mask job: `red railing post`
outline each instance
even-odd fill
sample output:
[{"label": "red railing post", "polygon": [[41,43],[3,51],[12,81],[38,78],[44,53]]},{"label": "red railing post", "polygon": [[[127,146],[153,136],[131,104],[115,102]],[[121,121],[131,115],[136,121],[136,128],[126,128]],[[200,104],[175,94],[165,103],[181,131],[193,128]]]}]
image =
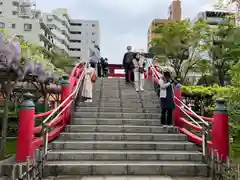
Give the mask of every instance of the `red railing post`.
[{"label": "red railing post", "polygon": [[182,97],[181,86],[182,85],[178,84],[174,87],[174,94],[177,99],[178,99],[181,101],[176,100],[175,101],[176,106],[175,108],[173,114],[174,112],[174,125],[181,128],[182,126],[183,128],[183,122],[182,124],[180,120],[181,116],[181,111],[178,107],[178,106],[180,107],[182,106],[181,102],[179,102],[182,101]]},{"label": "red railing post", "polygon": [[214,112],[214,116],[212,124],[212,139],[213,147],[218,153],[220,158],[224,158],[222,159],[226,161],[229,156],[229,127],[228,114],[226,105],[226,101],[223,99],[217,99],[216,102],[216,106]]},{"label": "red railing post", "polygon": [[29,93],[26,93],[22,96],[24,96],[24,100],[20,106],[19,117],[18,131],[17,144],[16,161],[19,162],[24,162],[26,161],[28,156],[31,157],[33,154],[34,149],[33,148],[32,144],[34,137],[34,131],[35,121],[34,117],[35,113],[35,104],[34,104],[32,99],[33,97],[33,95]]},{"label": "red railing post", "polygon": [[68,96],[70,92],[69,87],[69,77],[67,76],[63,76],[60,82],[61,84],[61,88],[62,86],[61,91],[61,102],[63,102]]},{"label": "red railing post", "polygon": [[[60,82],[61,84],[61,88],[62,86],[61,91],[61,96],[60,103],[61,103],[70,95],[70,91],[69,86],[70,86],[69,81],[69,77],[67,76],[63,76]],[[65,111],[64,114],[64,124],[67,124],[68,118],[67,111]]]}]

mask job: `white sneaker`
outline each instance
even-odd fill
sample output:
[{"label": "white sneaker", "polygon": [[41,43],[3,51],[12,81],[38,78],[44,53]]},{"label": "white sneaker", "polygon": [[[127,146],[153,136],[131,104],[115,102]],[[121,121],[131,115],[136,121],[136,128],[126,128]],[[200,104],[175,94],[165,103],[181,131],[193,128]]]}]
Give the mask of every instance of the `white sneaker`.
[{"label": "white sneaker", "polygon": [[144,89],[142,88],[139,89],[142,91],[144,91]]},{"label": "white sneaker", "polygon": [[136,92],[139,92],[139,89],[136,89]]}]

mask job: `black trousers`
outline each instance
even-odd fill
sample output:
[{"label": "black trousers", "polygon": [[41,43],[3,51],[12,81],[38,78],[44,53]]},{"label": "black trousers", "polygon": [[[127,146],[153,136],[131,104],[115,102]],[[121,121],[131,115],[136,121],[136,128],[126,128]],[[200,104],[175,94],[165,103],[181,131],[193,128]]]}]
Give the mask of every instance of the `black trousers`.
[{"label": "black trousers", "polygon": [[172,120],[172,115],[173,109],[163,108],[162,107],[161,114],[161,124],[164,125],[173,125]]},{"label": "black trousers", "polygon": [[129,69],[126,69],[125,67],[125,79],[126,83],[129,83],[130,82],[129,75],[129,71],[130,73]]}]

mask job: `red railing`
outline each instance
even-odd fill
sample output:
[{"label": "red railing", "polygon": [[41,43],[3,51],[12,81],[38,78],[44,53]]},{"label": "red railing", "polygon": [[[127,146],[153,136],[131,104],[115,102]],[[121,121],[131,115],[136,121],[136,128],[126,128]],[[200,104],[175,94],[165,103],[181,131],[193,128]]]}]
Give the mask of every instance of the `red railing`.
[{"label": "red railing", "polygon": [[[181,86],[178,84],[174,89],[174,98],[176,106],[174,110],[174,120],[175,126],[179,127],[180,131],[181,132],[187,135],[188,139],[198,145],[201,146],[203,151],[205,151],[203,154],[207,152],[207,150],[212,149],[216,150],[220,156],[225,160],[229,157],[229,136],[228,129],[229,131],[228,122],[228,116],[226,111],[226,107],[224,103],[224,100],[220,99],[216,102],[216,107],[213,118],[206,117],[200,116],[193,111],[186,105],[182,102]],[[153,82],[158,84],[160,76],[155,67],[152,65],[150,65],[148,77],[153,80]],[[212,137],[207,140],[207,134],[208,134]],[[205,132],[205,136],[203,136]]]},{"label": "red railing", "polygon": [[[27,157],[31,157],[36,149],[44,144],[43,130],[47,128],[48,129],[47,136],[47,141],[49,142],[56,138],[63,130],[70,120],[72,111],[71,106],[73,104],[74,100],[79,92],[80,85],[82,80],[84,76],[84,64],[79,63],[75,66],[67,82],[62,85],[61,96],[61,104],[54,109],[50,111],[39,114],[35,114],[35,110],[33,102],[29,99],[23,102],[19,114],[19,124],[17,144],[16,161],[18,162],[22,162],[26,161]],[[35,127],[35,119],[42,118],[44,119],[41,126]],[[40,137],[35,135],[41,133]]]}]

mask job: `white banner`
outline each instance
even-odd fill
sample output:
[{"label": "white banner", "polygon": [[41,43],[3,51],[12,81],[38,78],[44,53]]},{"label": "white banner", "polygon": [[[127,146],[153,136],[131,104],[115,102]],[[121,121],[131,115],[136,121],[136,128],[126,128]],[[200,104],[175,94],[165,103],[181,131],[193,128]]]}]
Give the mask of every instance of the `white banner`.
[{"label": "white banner", "polygon": [[114,72],[114,74],[125,74],[125,73],[124,69],[115,69]]}]

